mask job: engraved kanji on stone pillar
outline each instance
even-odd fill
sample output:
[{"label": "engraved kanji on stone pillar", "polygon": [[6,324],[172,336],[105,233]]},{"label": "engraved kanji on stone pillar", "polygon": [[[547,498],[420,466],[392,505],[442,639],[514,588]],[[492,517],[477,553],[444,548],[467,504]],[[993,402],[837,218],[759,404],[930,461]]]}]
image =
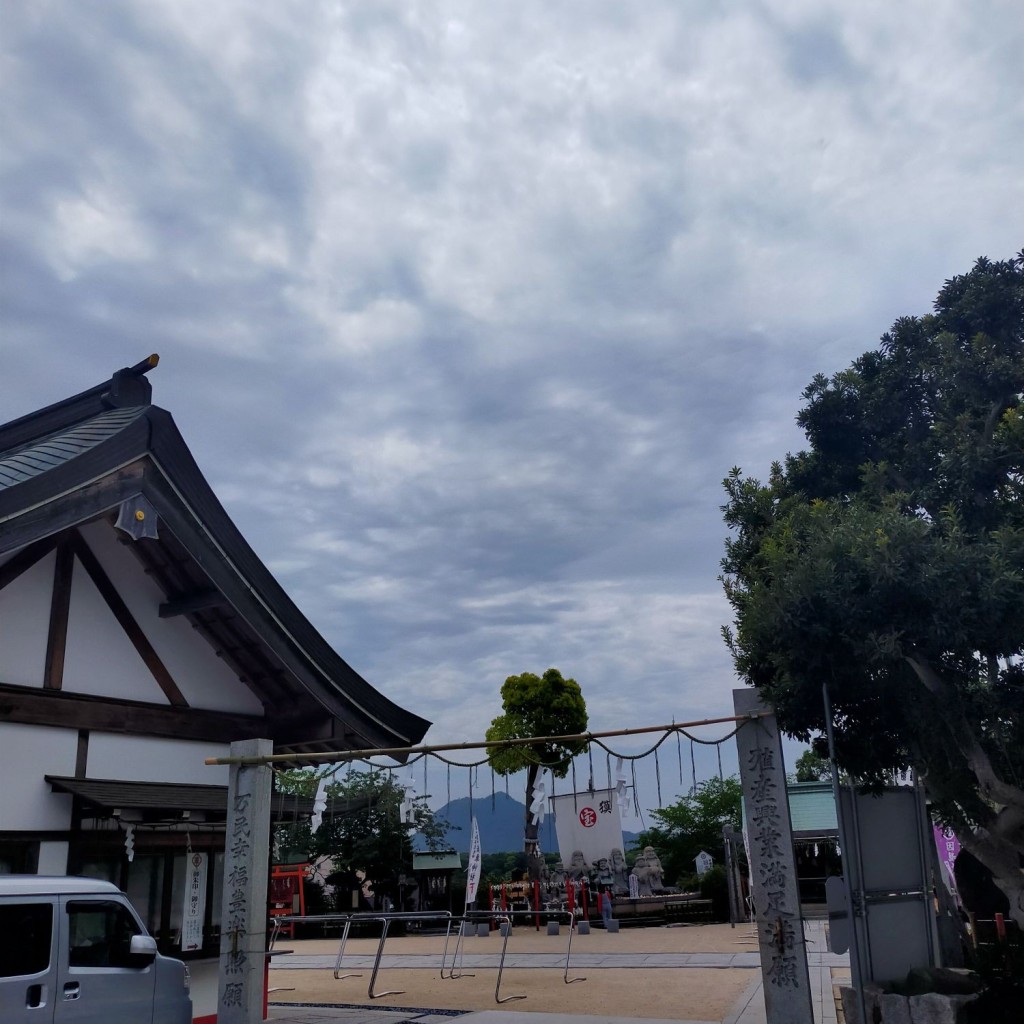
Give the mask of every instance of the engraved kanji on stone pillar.
[{"label": "engraved kanji on stone pillar", "polygon": [[[260,1024],[263,1020],[264,970],[266,944],[268,868],[272,771],[269,765],[236,765],[231,765],[228,796],[221,924],[218,1006],[218,1024]],[[231,743],[231,757],[262,757],[274,753],[271,740],[258,739]]]},{"label": "engraved kanji on stone pillar", "polygon": [[[743,790],[750,863],[750,886],[759,942],[765,1002],[768,1024],[813,1024],[813,1014],[796,871],[780,733],[773,713],[742,723],[737,733],[740,775]],[[733,690],[735,712],[737,716],[756,711],[770,712],[754,689]]]}]

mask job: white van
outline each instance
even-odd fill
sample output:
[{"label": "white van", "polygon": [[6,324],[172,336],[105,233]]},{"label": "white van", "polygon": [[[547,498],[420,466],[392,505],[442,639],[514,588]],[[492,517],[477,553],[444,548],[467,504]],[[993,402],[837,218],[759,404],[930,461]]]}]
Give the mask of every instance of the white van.
[{"label": "white van", "polygon": [[86,878],[0,874],[0,1020],[5,1024],[34,1024],[40,1022],[87,1024],[192,1024],[192,1008],[187,970],[183,962],[162,956],[126,896],[111,883]]}]

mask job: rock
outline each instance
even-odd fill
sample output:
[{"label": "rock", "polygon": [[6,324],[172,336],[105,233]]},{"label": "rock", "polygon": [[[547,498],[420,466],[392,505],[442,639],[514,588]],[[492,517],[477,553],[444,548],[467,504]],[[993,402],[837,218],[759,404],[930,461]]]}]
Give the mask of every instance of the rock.
[{"label": "rock", "polygon": [[966,1005],[977,997],[972,995],[949,995],[934,992],[921,995],[910,996],[909,1001],[912,1024],[959,1024],[966,1019]]},{"label": "rock", "polygon": [[879,995],[877,1004],[880,1011],[882,1024],[912,1024],[909,1002],[907,996],[891,993],[884,993]]},{"label": "rock", "polygon": [[930,992],[948,995],[969,995],[979,993],[981,986],[981,980],[975,973],[961,969],[941,967],[922,967],[913,969],[907,974],[907,994],[922,994]]},{"label": "rock", "polygon": [[[876,1024],[880,1018],[879,999],[883,993],[881,987],[873,983],[867,983],[864,988],[864,1004],[866,1024]],[[857,992],[855,988],[843,985],[840,989],[840,995],[845,1019],[849,1022],[860,1021],[860,1006]]]}]

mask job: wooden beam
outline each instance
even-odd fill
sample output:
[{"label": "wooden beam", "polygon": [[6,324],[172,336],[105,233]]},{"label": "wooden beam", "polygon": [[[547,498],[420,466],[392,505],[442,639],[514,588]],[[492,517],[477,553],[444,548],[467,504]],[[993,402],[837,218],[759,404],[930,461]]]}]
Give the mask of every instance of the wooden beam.
[{"label": "wooden beam", "polygon": [[75,778],[87,778],[89,737],[89,731],[85,729],[79,729],[76,755]]},{"label": "wooden beam", "polygon": [[111,473],[102,479],[70,492],[48,499],[24,512],[13,516],[5,521],[0,536],[0,554],[37,541],[42,535],[49,538],[68,528],[79,526],[118,506],[126,498],[143,488],[145,462],[141,459]]},{"label": "wooden beam", "polygon": [[279,731],[279,735],[287,735],[295,738],[300,742],[309,742],[336,738],[336,732],[334,727],[336,720],[326,712],[316,715],[299,715],[292,713],[278,712],[275,706],[274,711],[274,719]]},{"label": "wooden beam", "polygon": [[57,537],[51,536],[40,539],[29,545],[2,565],[0,565],[0,589],[4,588],[53,550],[57,542]]},{"label": "wooden beam", "polygon": [[167,618],[215,607],[219,607],[227,604],[227,599],[221,592],[215,589],[206,589],[167,601],[159,606],[158,613],[160,618]]},{"label": "wooden beam", "polygon": [[[0,830],[0,842],[15,842],[68,841],[78,839],[82,836],[82,832],[77,830]],[[123,833],[118,839],[123,850]],[[98,832],[89,834],[102,834]]]},{"label": "wooden beam", "polygon": [[65,658],[74,558],[72,546],[65,537],[57,547],[51,601],[44,674],[44,685],[51,689],[61,690]]},{"label": "wooden beam", "polygon": [[259,716],[150,704],[142,702],[0,683],[0,722],[20,723],[123,734],[134,734],[222,743],[275,733],[273,721]]},{"label": "wooden beam", "polygon": [[76,532],[72,538],[74,552],[145,664],[172,705],[187,708],[188,703],[172,677],[97,559],[80,534]]}]

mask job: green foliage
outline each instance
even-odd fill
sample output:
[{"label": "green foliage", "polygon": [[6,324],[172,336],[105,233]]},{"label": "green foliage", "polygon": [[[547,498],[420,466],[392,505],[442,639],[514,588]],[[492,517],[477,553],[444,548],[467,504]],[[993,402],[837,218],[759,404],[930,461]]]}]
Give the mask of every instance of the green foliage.
[{"label": "green foliage", "polygon": [[[557,669],[549,668],[541,678],[531,672],[507,677],[501,689],[503,714],[493,719],[485,735],[488,741],[574,735],[585,732],[588,721],[586,705],[579,684],[573,679],[565,679]],[[526,769],[526,819],[524,823],[524,851],[533,854],[539,849],[536,825],[532,823],[530,811],[535,783],[541,768],[549,768],[556,777],[565,777],[573,756],[584,752],[588,745],[585,741],[550,741],[528,745],[488,748],[488,759],[494,771],[504,776]]]},{"label": "green foliage", "polygon": [[481,854],[481,885],[496,885],[503,881],[517,881],[527,876],[527,856],[525,852]]},{"label": "green foliage", "polygon": [[831,768],[828,759],[816,752],[813,748],[809,748],[800,755],[795,764],[795,781],[802,782],[831,781]]},{"label": "green foliage", "polygon": [[649,812],[660,823],[640,833],[635,845],[640,849],[649,845],[655,849],[661,859],[666,884],[679,885],[695,872],[695,859],[702,850],[708,852],[717,864],[722,864],[725,856],[723,829],[728,825],[740,830],[742,788],[736,776],[723,779],[712,777],[698,786],[693,794],[682,796],[674,804]]},{"label": "green foliage", "polygon": [[1016,855],[1024,850],[1024,668],[1024,406],[1024,260],[996,263],[981,259],[969,273],[945,282],[931,315],[899,318],[878,347],[832,377],[816,376],[803,394],[807,403],[798,416],[811,447],[774,465],[765,485],[734,470],[725,482],[729,502],[722,508],[733,535],[726,543],[723,582],[735,615],[735,629],[725,631],[737,669],[774,706],[786,731],[803,740],[823,729],[822,684],[827,682],[835,714],[837,760],[853,777],[879,785],[892,768],[913,766],[924,776],[929,794],[972,852],[1013,888],[1016,913],[1024,917]]},{"label": "green foliage", "polygon": [[717,921],[724,921],[729,919],[729,898],[727,873],[724,864],[716,863],[700,878],[698,884],[701,897],[712,901],[712,918]]},{"label": "green foliage", "polygon": [[[366,770],[349,770],[327,788],[328,800],[321,827],[314,834],[307,819],[277,826],[274,839],[282,854],[297,854],[310,861],[326,856],[331,858],[337,871],[361,871],[378,883],[377,890],[382,892],[402,873],[412,875],[412,834],[417,831],[423,835],[429,850],[443,849],[447,825],[435,818],[423,795],[413,802],[411,820],[404,820],[402,813],[404,790],[388,771],[373,768]],[[290,794],[314,798],[322,772],[299,769],[275,773],[275,798],[286,813]]]},{"label": "green foliage", "polygon": [[[529,672],[507,678],[501,689],[503,713],[494,719],[485,734],[488,741],[577,734],[585,731],[588,723],[586,704],[579,684],[573,679],[565,679],[557,669],[551,667],[541,677]],[[534,745],[490,749],[488,756],[491,766],[498,774],[507,775],[539,764],[551,770],[558,777],[566,777],[571,757],[586,750],[588,745],[584,741],[539,743]]]}]

